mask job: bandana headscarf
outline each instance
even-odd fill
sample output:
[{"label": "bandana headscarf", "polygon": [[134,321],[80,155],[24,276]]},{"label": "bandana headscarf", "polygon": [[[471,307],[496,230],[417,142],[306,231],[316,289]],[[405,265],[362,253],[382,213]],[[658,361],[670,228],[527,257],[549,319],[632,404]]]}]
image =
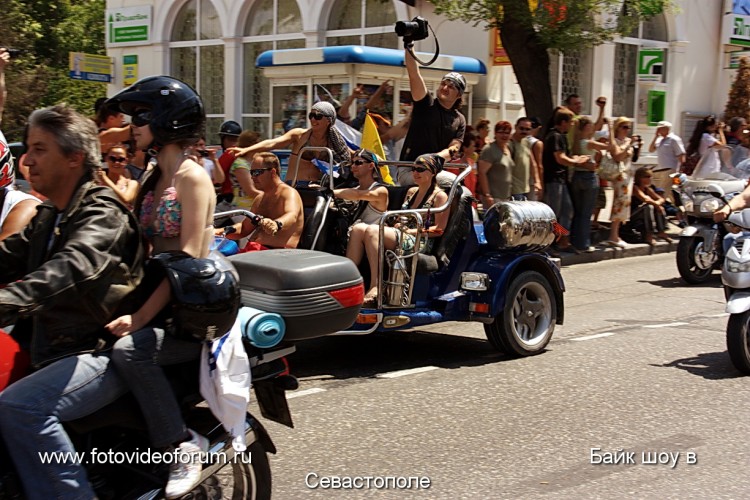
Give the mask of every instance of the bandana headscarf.
[{"label": "bandana headscarf", "polygon": [[360,149],[353,153],[352,157],[359,157],[366,161],[374,163],[375,167],[373,170],[373,175],[376,181],[383,182],[382,176],[378,164],[378,157],[374,153],[369,150],[365,149]]},{"label": "bandana headscarf", "polygon": [[435,177],[441,171],[442,171],[445,160],[444,158],[436,154],[423,154],[417,158],[414,162],[415,165],[420,165],[425,167],[429,169]]},{"label": "bandana headscarf", "polygon": [[447,80],[453,83],[456,87],[459,92],[459,94],[463,94],[466,88],[466,81],[463,75],[457,72],[450,72],[445,75],[442,80]]},{"label": "bandana headscarf", "polygon": [[334,162],[337,164],[350,159],[350,151],[340,133],[333,125],[336,120],[336,112],[334,107],[331,103],[323,101],[319,101],[312,106],[311,110],[320,113],[328,119],[329,123],[327,137],[329,146],[333,151]]}]

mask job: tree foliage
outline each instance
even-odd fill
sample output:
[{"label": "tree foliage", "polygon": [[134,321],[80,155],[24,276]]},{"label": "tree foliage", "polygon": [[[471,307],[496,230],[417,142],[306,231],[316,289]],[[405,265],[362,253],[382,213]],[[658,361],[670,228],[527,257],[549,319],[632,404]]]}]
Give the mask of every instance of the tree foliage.
[{"label": "tree foliage", "polygon": [[739,61],[739,67],[734,81],[730,90],[724,113],[724,121],[727,122],[733,118],[740,117],[750,120],[750,58],[746,57],[742,57]]},{"label": "tree foliage", "polygon": [[0,26],[6,27],[0,35],[0,45],[20,49],[24,52],[6,68],[6,84],[8,93],[2,125],[3,131],[10,141],[21,139],[28,114],[37,108],[65,101],[83,114],[89,115],[93,114],[93,104],[96,99],[106,94],[106,84],[74,80],[69,77],[69,51],[95,54],[106,54],[104,34],[104,22],[105,0],[10,0],[4,0],[0,15]]},{"label": "tree foliage", "polygon": [[552,109],[552,99],[549,72],[549,51],[566,51],[589,48],[611,40],[617,36],[630,34],[639,22],[650,18],[674,7],[670,0],[430,0],[438,14],[488,29],[495,27],[499,28],[503,45],[507,52],[523,94],[528,114],[535,116],[550,116]]}]

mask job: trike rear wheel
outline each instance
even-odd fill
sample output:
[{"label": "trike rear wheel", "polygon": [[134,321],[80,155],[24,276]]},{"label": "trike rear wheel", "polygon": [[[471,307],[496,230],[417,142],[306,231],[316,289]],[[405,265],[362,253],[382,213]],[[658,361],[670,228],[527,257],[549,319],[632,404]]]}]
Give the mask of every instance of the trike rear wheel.
[{"label": "trike rear wheel", "polygon": [[556,303],[553,290],[547,279],[541,274],[535,271],[526,271],[515,276],[508,287],[505,305],[502,312],[496,316],[492,323],[485,325],[485,332],[490,343],[498,350],[512,356],[528,356],[542,352],[551,339],[557,319]]}]

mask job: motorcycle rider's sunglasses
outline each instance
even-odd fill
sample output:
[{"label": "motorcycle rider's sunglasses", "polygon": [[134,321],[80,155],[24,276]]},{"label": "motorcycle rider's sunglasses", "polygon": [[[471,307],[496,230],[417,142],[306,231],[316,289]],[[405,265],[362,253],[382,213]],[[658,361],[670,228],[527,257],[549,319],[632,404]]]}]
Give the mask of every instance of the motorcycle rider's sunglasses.
[{"label": "motorcycle rider's sunglasses", "polygon": [[137,111],[132,115],[131,120],[132,124],[137,127],[141,127],[147,125],[151,122],[152,118],[152,114],[150,109],[142,109]]},{"label": "motorcycle rider's sunglasses", "polygon": [[272,170],[272,168],[262,168],[260,169],[254,169],[250,170],[250,175],[253,177],[257,177],[261,175],[266,171],[268,170]]},{"label": "motorcycle rider's sunglasses", "polygon": [[308,116],[309,119],[321,120],[325,118],[325,115],[311,112]]}]

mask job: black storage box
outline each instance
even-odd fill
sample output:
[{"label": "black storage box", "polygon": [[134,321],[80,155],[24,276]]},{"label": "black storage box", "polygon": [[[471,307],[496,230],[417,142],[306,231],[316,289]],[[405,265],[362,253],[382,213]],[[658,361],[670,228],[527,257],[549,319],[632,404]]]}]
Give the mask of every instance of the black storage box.
[{"label": "black storage box", "polygon": [[357,268],[350,259],[318,251],[289,249],[248,252],[228,257],[239,273],[242,305],[280,314],[285,320],[286,331],[284,339],[293,341],[323,336],[347,329],[354,323],[361,307],[364,293],[363,280]]}]

